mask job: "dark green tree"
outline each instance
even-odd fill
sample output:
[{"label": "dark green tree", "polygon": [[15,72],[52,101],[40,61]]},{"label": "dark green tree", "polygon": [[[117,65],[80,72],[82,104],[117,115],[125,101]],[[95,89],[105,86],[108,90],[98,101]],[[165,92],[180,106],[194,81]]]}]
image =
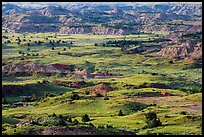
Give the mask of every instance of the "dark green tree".
[{"label": "dark green tree", "polygon": [[71,116],[68,120],[68,122],[72,123],[72,119]]},{"label": "dark green tree", "polygon": [[118,114],[118,116],[124,116],[123,112],[122,111],[121,109]]},{"label": "dark green tree", "polygon": [[73,121],[74,125],[78,125],[79,123],[80,122],[76,119]]},{"label": "dark green tree", "polygon": [[147,126],[145,127],[150,128],[157,127],[161,125],[162,124],[159,118],[157,118],[157,114],[154,112],[150,112],[145,115],[146,117],[146,122]]},{"label": "dark green tree", "polygon": [[56,114],[54,113],[53,112],[52,117],[56,117]]},{"label": "dark green tree", "polygon": [[87,122],[91,120],[90,119],[88,115],[86,114],[82,116],[82,120],[83,122]]},{"label": "dark green tree", "polygon": [[79,95],[78,94],[74,92],[75,93],[72,93],[71,97],[70,95],[71,100],[79,100]]}]

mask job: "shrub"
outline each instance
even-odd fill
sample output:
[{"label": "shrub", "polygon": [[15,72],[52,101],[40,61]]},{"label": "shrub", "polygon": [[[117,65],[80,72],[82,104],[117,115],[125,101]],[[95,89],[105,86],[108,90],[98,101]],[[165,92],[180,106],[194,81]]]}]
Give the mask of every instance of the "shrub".
[{"label": "shrub", "polygon": [[103,97],[103,95],[99,93],[96,93],[96,97]]},{"label": "shrub", "polygon": [[83,122],[87,122],[91,120],[90,119],[88,115],[86,114],[82,116],[82,120]]},{"label": "shrub", "polygon": [[72,119],[71,116],[68,120],[68,122],[72,123]]},{"label": "shrub", "polygon": [[60,113],[59,118],[59,119],[63,119],[63,117]]},{"label": "shrub", "polygon": [[98,128],[106,128],[102,125],[99,125]]},{"label": "shrub", "polygon": [[188,113],[186,111],[182,111],[181,113],[180,111],[180,114],[185,115]]},{"label": "shrub", "polygon": [[108,96],[106,96],[105,95],[104,100],[109,100]]},{"label": "shrub", "polygon": [[52,117],[56,117],[56,114],[54,113],[53,112]]},{"label": "shrub", "polygon": [[48,80],[43,80],[42,83],[45,84],[50,83]]},{"label": "shrub", "polygon": [[157,127],[161,125],[161,123],[159,119],[154,119],[152,120],[147,122],[148,125],[146,126],[149,128]]},{"label": "shrub", "polygon": [[89,91],[87,89],[85,92],[86,95],[89,95]]},{"label": "shrub", "polygon": [[74,125],[78,125],[79,123],[79,122],[76,118],[73,122]]},{"label": "shrub", "polygon": [[147,126],[145,127],[150,128],[157,127],[161,125],[162,123],[161,124],[160,119],[157,118],[157,114],[154,112],[150,112],[145,115],[146,117],[146,122]]},{"label": "shrub", "polygon": [[71,100],[79,100],[79,95],[76,93],[74,93],[70,96]]},{"label": "shrub", "polygon": [[171,60],[168,62],[171,64],[173,64],[173,61]]},{"label": "shrub", "polygon": [[122,111],[121,109],[118,114],[118,116],[124,116],[123,112]]},{"label": "shrub", "polygon": [[106,128],[113,128],[113,126],[112,125],[108,125],[107,123]]}]

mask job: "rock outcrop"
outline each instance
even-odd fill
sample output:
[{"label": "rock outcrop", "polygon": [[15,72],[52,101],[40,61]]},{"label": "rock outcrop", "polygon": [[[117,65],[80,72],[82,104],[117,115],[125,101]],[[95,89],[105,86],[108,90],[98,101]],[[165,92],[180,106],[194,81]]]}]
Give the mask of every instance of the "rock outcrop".
[{"label": "rock outcrop", "polygon": [[191,57],[202,57],[202,43],[197,43],[195,44],[190,42],[186,42],[179,45],[171,46],[169,46],[164,48],[155,55],[169,58],[182,57],[180,58]]},{"label": "rock outcrop", "polygon": [[70,68],[72,68],[68,65],[59,64],[45,65],[30,63],[26,63],[28,64],[10,64],[2,66],[2,74],[8,74],[8,75],[12,73],[13,75],[13,73],[17,74],[15,73],[21,73],[18,75],[31,75],[35,73],[35,74],[40,73],[49,73],[62,72],[66,72],[70,71]]}]

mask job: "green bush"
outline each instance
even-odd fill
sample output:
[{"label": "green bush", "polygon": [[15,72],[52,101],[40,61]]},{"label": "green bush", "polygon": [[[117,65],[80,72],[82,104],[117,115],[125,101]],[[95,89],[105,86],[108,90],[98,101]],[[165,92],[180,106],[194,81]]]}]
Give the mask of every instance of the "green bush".
[{"label": "green bush", "polygon": [[52,117],[56,117],[56,114],[54,113],[53,112]]},{"label": "green bush", "polygon": [[124,116],[123,112],[122,111],[121,109],[118,114],[118,116]]},{"label": "green bush", "polygon": [[70,96],[71,100],[79,100],[79,95],[76,93],[74,93]]},{"label": "green bush", "polygon": [[72,119],[71,116],[68,120],[69,123],[72,123]]},{"label": "green bush", "polygon": [[82,116],[82,120],[83,122],[87,122],[91,120],[90,119],[88,115],[86,114]]},{"label": "green bush", "polygon": [[76,118],[73,122],[74,125],[78,125],[79,123],[79,122]]},{"label": "green bush", "polygon": [[103,97],[103,95],[99,93],[96,93],[96,97]]},{"label": "green bush", "polygon": [[106,96],[105,95],[104,100],[109,100],[108,96]]},{"label": "green bush", "polygon": [[89,95],[89,91],[88,90],[84,92],[86,93],[84,94]]},{"label": "green bush", "polygon": [[185,115],[188,113],[186,111],[182,111],[181,113],[180,111],[180,114]]},{"label": "green bush", "polygon": [[147,124],[146,128],[151,128],[161,126],[162,123],[161,123],[160,119],[157,118],[157,114],[154,112],[150,112],[145,115],[146,117],[146,124]]}]

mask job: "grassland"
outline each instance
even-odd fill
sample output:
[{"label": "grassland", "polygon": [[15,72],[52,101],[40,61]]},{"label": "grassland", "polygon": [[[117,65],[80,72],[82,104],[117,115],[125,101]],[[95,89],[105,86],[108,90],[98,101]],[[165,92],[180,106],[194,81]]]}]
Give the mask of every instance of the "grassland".
[{"label": "grassland", "polygon": [[[157,57],[149,57],[148,54],[127,54],[121,51],[121,48],[115,47],[95,46],[95,43],[101,43],[108,40],[148,40],[157,34],[143,34],[122,36],[78,34],[70,35],[66,35],[50,33],[34,33],[16,34],[3,32],[3,35],[9,37],[6,39],[2,39],[2,62],[6,64],[22,64],[26,61],[38,64],[43,64],[47,65],[56,63],[69,65],[73,64],[78,68],[84,68],[86,61],[95,64],[95,70],[106,70],[111,73],[119,75],[121,77],[80,79],[74,76],[68,77],[63,77],[56,75],[48,77],[36,75],[30,76],[22,76],[2,77],[2,85],[27,85],[26,89],[22,90],[17,94],[12,90],[7,93],[6,98],[9,104],[3,104],[2,117],[2,134],[24,134],[26,130],[35,130],[47,127],[46,126],[26,125],[28,126],[15,127],[14,125],[29,119],[35,119],[40,118],[45,119],[51,114],[61,115],[75,119],[82,123],[81,116],[88,114],[91,120],[85,123],[91,123],[96,127],[104,125],[111,125],[116,128],[134,132],[134,134],[146,135],[151,134],[174,134],[172,135],[189,134],[200,135],[202,127],[202,84],[201,80],[202,68],[189,68],[193,63],[175,59],[170,64],[168,59]],[[83,80],[87,82],[96,85],[101,82],[107,82],[113,90],[108,92],[102,97],[98,97],[94,94],[84,94],[89,90],[91,86],[85,87],[73,88],[56,85],[52,83],[54,80],[69,81],[76,81]],[[151,128],[145,128],[145,114],[150,111],[155,111],[162,122],[162,126]],[[23,107],[12,107],[12,103],[20,102],[23,96],[32,96],[34,93],[38,99],[34,102],[29,103],[25,102]],[[66,42],[64,43],[55,44],[54,51],[49,43],[50,40],[53,41],[61,40]],[[71,100],[72,92],[78,93],[80,100]],[[168,88],[163,88],[153,87],[150,85],[156,83],[168,86]],[[16,40],[18,37],[27,40],[18,45]],[[52,97],[43,97],[46,92],[56,94]],[[38,82],[45,80],[51,83],[38,85]],[[168,92],[171,96],[164,96],[159,93]],[[124,116],[118,116],[119,110],[122,110]],[[44,43],[37,45],[34,41],[43,41]],[[24,55],[19,54],[19,50],[26,53]],[[145,83],[146,87],[137,88]],[[104,100],[104,96],[108,96],[109,100]],[[30,39],[31,46],[26,46]],[[11,43],[5,43],[9,39]],[[38,53],[38,57],[32,55]],[[158,33],[161,35],[165,35],[165,33]],[[49,40],[45,40],[46,36]],[[184,110],[186,114],[182,113]]]}]

